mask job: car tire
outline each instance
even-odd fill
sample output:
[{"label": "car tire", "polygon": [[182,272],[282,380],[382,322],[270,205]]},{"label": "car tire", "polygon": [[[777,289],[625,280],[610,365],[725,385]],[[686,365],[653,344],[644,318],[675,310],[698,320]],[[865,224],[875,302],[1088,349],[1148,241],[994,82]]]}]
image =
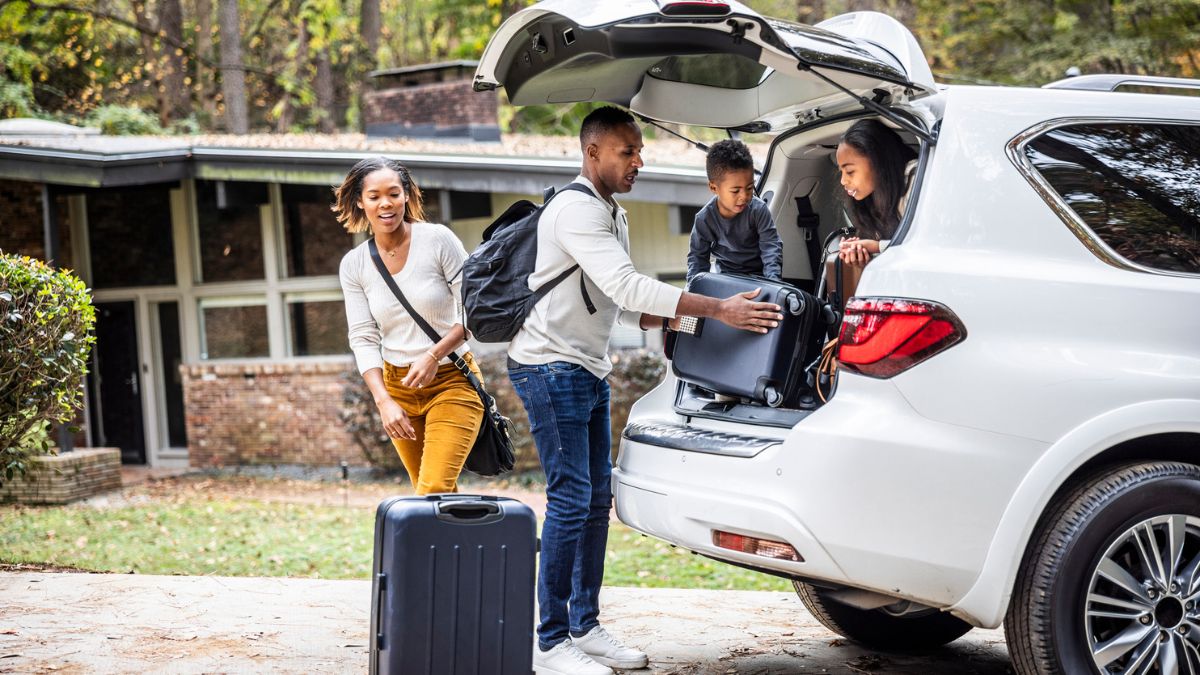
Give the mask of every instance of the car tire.
[{"label": "car tire", "polygon": [[1068,675],[1125,672],[1177,672],[1186,675],[1200,675],[1200,499],[1200,467],[1171,461],[1113,466],[1089,475],[1055,501],[1047,510],[1022,560],[1004,627],[1015,671],[1022,675]]},{"label": "car tire", "polygon": [[936,610],[903,614],[893,614],[884,609],[861,609],[833,599],[830,590],[800,581],[793,581],[797,595],[808,610],[821,624],[835,633],[869,648],[890,651],[917,651],[939,647],[955,640],[971,630],[971,625],[949,614]]}]

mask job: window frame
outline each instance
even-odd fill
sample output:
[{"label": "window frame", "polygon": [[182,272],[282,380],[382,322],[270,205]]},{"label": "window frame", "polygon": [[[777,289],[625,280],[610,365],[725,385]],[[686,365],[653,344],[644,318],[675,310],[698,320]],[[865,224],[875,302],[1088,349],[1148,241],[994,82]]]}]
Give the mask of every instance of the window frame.
[{"label": "window frame", "polygon": [[1164,276],[1194,279],[1200,278],[1200,274],[1155,268],[1132,261],[1119,254],[1093,230],[1086,223],[1040,173],[1026,155],[1026,148],[1029,143],[1044,134],[1065,127],[1104,124],[1141,125],[1185,125],[1200,128],[1200,121],[1174,118],[1120,117],[1081,117],[1061,117],[1047,120],[1031,127],[1013,137],[1006,146],[1006,153],[1010,160],[1035,191],[1085,247],[1102,261],[1118,269]]},{"label": "window frame", "polygon": [[[250,293],[248,294],[225,294],[197,297],[196,304],[198,335],[199,363],[212,363],[237,362],[250,360],[257,361],[272,359],[270,313],[272,308],[267,293]],[[243,307],[264,307],[264,320],[263,329],[267,338],[268,354],[260,356],[213,357],[208,355],[207,322],[205,312],[209,309],[245,308]]]},{"label": "window frame", "polygon": [[[343,352],[327,354],[312,354],[302,355],[296,354],[296,336],[291,314],[291,305],[319,302],[335,302],[344,303],[344,296],[339,286],[336,290],[321,290],[281,291],[282,306],[284,310],[284,321],[286,357],[290,359],[324,359],[351,356],[353,353],[347,341]],[[343,335],[346,330],[343,324]]]}]

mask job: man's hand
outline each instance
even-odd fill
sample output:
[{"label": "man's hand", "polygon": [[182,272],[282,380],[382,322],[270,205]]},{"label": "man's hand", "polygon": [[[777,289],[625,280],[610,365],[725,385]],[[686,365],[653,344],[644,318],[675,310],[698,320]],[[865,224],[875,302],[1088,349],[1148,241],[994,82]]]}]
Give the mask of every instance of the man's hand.
[{"label": "man's hand", "polygon": [[772,303],[752,301],[761,294],[761,287],[729,297],[720,301],[717,312],[714,318],[732,327],[759,333],[765,333],[771,328],[776,327],[783,317],[779,306]]}]

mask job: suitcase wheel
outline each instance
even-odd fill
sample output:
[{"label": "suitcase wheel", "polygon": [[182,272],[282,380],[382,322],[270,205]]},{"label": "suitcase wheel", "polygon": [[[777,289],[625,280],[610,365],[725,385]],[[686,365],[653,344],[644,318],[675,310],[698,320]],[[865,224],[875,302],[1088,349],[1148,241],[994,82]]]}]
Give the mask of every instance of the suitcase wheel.
[{"label": "suitcase wheel", "polygon": [[779,407],[783,401],[782,395],[778,392],[774,386],[767,386],[763,393],[765,402],[771,407]]},{"label": "suitcase wheel", "polygon": [[799,315],[803,310],[803,303],[799,296],[793,294],[789,294],[786,303],[788,312],[792,315]]}]

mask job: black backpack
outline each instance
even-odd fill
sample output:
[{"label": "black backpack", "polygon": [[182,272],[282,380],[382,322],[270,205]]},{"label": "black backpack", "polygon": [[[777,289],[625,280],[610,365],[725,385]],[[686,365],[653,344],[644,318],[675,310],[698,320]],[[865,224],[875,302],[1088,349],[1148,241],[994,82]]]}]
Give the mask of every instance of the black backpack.
[{"label": "black backpack", "polygon": [[[514,203],[484,231],[481,244],[469,255],[462,269],[462,289],[466,328],[475,339],[481,342],[505,342],[515,337],[535,304],[579,267],[574,265],[533,292],[528,288],[528,279],[536,264],[538,223],[542,212],[554,196],[570,190],[582,192],[595,197],[585,185],[573,182],[558,190],[548,189],[541,207],[525,199]],[[581,275],[581,292],[589,313],[597,311],[587,294]]]}]

